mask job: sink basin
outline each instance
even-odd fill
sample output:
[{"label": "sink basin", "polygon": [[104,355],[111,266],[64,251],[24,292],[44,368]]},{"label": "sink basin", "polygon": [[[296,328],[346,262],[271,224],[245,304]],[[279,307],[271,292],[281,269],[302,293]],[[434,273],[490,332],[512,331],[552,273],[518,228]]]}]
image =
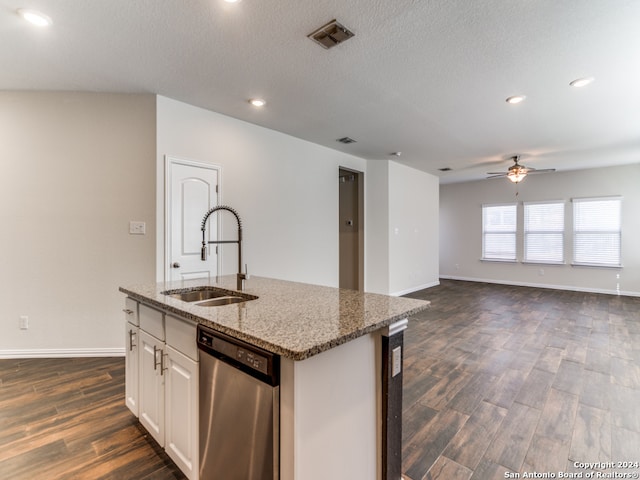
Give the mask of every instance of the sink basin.
[{"label": "sink basin", "polygon": [[219,297],[197,303],[197,305],[202,306],[217,306],[226,305],[244,302],[250,300],[246,298],[238,296],[222,296],[224,297]]},{"label": "sink basin", "polygon": [[198,289],[200,290],[195,290],[172,293],[164,292],[174,298],[187,302],[197,302],[214,298],[224,297],[229,295],[229,293],[222,291],[207,289]]},{"label": "sink basin", "polygon": [[210,307],[227,305],[245,302],[259,298],[256,296],[209,286],[204,286],[188,289],[183,289],[169,290],[161,293],[185,302],[191,303],[199,306]]}]

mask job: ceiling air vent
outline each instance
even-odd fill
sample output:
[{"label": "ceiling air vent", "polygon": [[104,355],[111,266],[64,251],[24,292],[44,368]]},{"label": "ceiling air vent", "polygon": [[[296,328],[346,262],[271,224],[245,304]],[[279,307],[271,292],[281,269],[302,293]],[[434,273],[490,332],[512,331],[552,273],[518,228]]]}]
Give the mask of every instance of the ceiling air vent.
[{"label": "ceiling air vent", "polygon": [[343,137],[336,140],[337,141],[341,143],[346,144],[356,143],[356,140],[353,139],[349,137]]},{"label": "ceiling air vent", "polygon": [[335,19],[307,36],[327,50],[345,41],[354,36],[354,33],[349,30],[339,23]]}]

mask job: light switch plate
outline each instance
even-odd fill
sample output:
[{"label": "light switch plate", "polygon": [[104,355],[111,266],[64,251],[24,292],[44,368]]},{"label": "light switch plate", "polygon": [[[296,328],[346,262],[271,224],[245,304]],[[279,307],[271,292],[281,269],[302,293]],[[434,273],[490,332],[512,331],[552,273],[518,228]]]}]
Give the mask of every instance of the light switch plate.
[{"label": "light switch plate", "polygon": [[129,224],[129,232],[130,234],[139,235],[145,235],[146,233],[146,223],[142,221],[130,221]]}]

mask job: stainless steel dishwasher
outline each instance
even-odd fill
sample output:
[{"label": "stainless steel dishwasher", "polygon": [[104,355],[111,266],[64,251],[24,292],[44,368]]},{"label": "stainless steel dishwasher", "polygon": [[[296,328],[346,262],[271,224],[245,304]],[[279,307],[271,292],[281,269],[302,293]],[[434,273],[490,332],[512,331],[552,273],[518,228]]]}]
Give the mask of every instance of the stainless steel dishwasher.
[{"label": "stainless steel dishwasher", "polygon": [[197,332],[197,343],[200,350],[200,387],[199,402],[200,424],[199,440],[200,444],[200,480],[278,480],[279,474],[279,356],[200,325]]}]

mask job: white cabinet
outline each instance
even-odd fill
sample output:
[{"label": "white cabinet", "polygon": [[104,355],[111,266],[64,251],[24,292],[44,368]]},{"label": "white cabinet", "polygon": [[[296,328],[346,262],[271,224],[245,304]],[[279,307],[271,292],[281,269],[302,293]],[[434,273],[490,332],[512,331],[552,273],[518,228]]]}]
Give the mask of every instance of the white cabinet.
[{"label": "white cabinet", "polygon": [[126,342],[125,349],[125,401],[126,405],[134,415],[139,416],[138,403],[139,379],[139,372],[138,363],[139,355],[138,351],[139,333],[139,327],[129,322],[125,322],[125,336]]},{"label": "white cabinet", "polygon": [[164,354],[165,343],[159,340],[141,329],[140,331],[139,362],[139,418],[140,422],[160,445],[164,447],[165,397]]},{"label": "white cabinet", "polygon": [[198,478],[198,380],[198,363],[170,346],[167,346],[167,365],[165,390],[166,422],[165,449],[167,453],[189,479],[194,479]]},{"label": "white cabinet", "polygon": [[139,330],[138,323],[138,302],[128,297],[125,300],[125,307],[123,310],[125,314],[125,399],[126,405],[134,415],[138,416],[138,393],[139,387],[138,380],[139,376],[138,369],[138,360],[139,356],[138,349],[138,334]]},{"label": "white cabinet", "polygon": [[[138,417],[140,422],[190,480],[198,480],[198,436],[199,432],[198,411],[198,386],[199,368],[196,341],[196,322],[172,316],[140,303],[137,307],[139,327],[127,322],[127,364],[126,377],[127,392],[126,397],[128,406]],[[130,390],[136,392],[135,403],[137,410],[130,406]],[[134,331],[133,350],[129,350],[131,335],[130,331]],[[137,360],[133,359],[133,352],[137,349]],[[127,304],[127,309],[132,310],[131,306]]]}]

